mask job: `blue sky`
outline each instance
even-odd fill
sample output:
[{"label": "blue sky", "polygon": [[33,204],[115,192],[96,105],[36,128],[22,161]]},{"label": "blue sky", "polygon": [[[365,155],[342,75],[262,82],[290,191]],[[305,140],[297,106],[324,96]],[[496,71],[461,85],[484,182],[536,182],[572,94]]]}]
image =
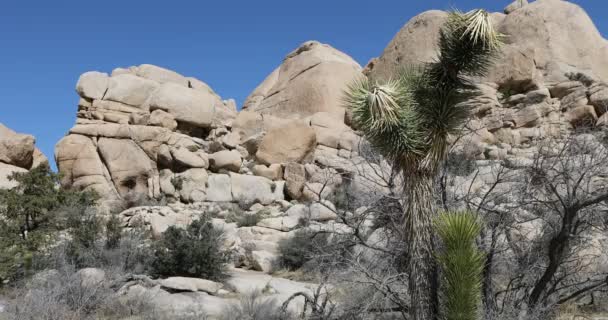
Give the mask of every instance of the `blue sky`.
[{"label": "blue sky", "polygon": [[[315,40],[330,44],[350,55],[363,66],[371,58],[379,55],[397,31],[412,17],[425,10],[458,8],[464,10],[480,7],[499,12],[510,1],[494,0],[388,0],[362,1],[358,0],[256,1],[204,1],[108,0],[102,1],[64,0],[1,0],[0,8],[0,122],[17,131],[36,135],[38,147],[52,160],[55,143],[65,135],[75,120],[77,97],[74,88],[80,73],[92,70],[109,72],[114,68],[148,63],[162,66],[205,81],[224,98],[235,98],[239,105],[261,80],[279,64],[285,55],[304,41]],[[606,14],[608,6],[603,0],[579,0],[574,2],[585,8],[605,36],[608,32]]]}]

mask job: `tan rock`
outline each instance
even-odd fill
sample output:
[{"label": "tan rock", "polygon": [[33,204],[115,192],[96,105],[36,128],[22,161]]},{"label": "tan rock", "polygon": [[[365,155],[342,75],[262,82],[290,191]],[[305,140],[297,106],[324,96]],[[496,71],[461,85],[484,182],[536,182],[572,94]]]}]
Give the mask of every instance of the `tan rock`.
[{"label": "tan rock", "polygon": [[121,75],[110,77],[108,89],[103,99],[122,103],[133,106],[141,106],[147,101],[150,96],[159,86],[157,82],[132,75],[133,74],[121,74]]},{"label": "tan rock", "polygon": [[79,190],[92,190],[96,192],[104,199],[116,199],[118,196],[111,181],[111,178],[100,157],[96,147],[90,137],[72,134],[65,137],[58,142],[55,148],[55,158],[59,172],[62,176],[61,184],[65,187],[75,188]]},{"label": "tan rock", "polygon": [[10,176],[14,173],[26,173],[27,171],[26,169],[7,164],[0,162],[0,189],[11,189],[17,186],[19,184],[13,180],[9,180],[9,176]]},{"label": "tan rock", "polygon": [[566,96],[575,91],[577,91],[581,89],[585,89],[584,85],[581,82],[577,81],[564,81],[566,82],[561,82],[549,88],[552,97],[560,99]]},{"label": "tan rock", "polygon": [[[132,106],[119,102],[112,101],[106,100],[93,100],[92,105],[93,109],[100,109],[115,111],[124,113],[128,114],[139,113],[147,113],[147,109],[144,107],[136,107]],[[100,110],[98,111],[104,111]]]},{"label": "tan rock", "polygon": [[579,106],[567,112],[566,115],[567,120],[575,127],[582,126],[587,126],[591,127],[595,125],[598,121],[598,117],[593,106],[587,105],[583,106]]},{"label": "tan rock", "polygon": [[[495,82],[522,88],[530,79],[533,84],[538,81],[541,75],[545,77],[545,82],[565,81],[565,73],[580,70],[590,70],[605,82],[608,78],[608,43],[600,34],[587,14],[578,6],[568,1],[550,0],[541,0],[533,2],[506,15],[492,15],[492,20],[500,32],[506,35],[506,44],[503,48],[503,54],[498,64],[491,69],[489,79],[499,80]],[[444,11],[430,11],[419,15],[410,20],[399,32],[388,45],[380,58],[371,61],[366,68],[366,73],[375,79],[388,79],[398,67],[418,64],[432,61],[437,55],[437,43],[439,31],[447,15]],[[541,72],[535,74],[533,67]]]},{"label": "tan rock", "polygon": [[172,157],[176,164],[188,168],[205,168],[205,169],[209,167],[209,161],[208,156],[204,153],[199,151],[195,152],[190,152],[187,148],[177,147],[171,147],[170,150]]},{"label": "tan rock", "polygon": [[506,7],[505,6],[504,12],[505,14],[509,14],[519,9],[528,4],[528,1],[526,0],[516,0],[514,1]]},{"label": "tan rock", "polygon": [[217,294],[218,291],[223,288],[222,284],[208,280],[196,278],[178,277],[170,277],[170,278],[159,280],[161,287],[167,288],[172,290],[185,291],[189,291],[194,292],[199,291],[206,292],[210,294]]},{"label": "tan rock", "polygon": [[244,104],[244,109],[283,118],[301,118],[321,111],[330,112],[343,118],[344,112],[340,99],[343,91],[348,83],[361,76],[361,68],[351,57],[327,45],[312,40],[303,44],[287,56],[279,68],[263,81],[246,100]]},{"label": "tan rock", "polygon": [[214,115],[216,107],[223,103],[214,95],[184,87],[174,83],[168,82],[161,85],[159,89],[152,94],[149,102],[150,110],[154,110],[161,109],[173,115],[178,122],[182,122],[199,127],[206,128],[210,127],[213,122]]},{"label": "tan rock", "polygon": [[163,83],[170,82],[178,84],[187,88],[190,82],[183,76],[174,71],[153,65],[147,64],[143,64],[135,68],[135,74],[140,77],[152,80],[159,83]]},{"label": "tan rock", "polygon": [[93,71],[91,72],[87,72],[81,75],[77,83],[76,88],[77,93],[82,97],[92,99],[97,99],[102,100],[108,88],[109,82],[109,78],[108,74]]},{"label": "tan rock", "polygon": [[367,66],[365,72],[374,79],[382,79],[386,80],[392,77],[399,66],[414,65],[431,61],[437,57],[437,44],[439,32],[448,15],[445,11],[432,10],[419,14],[406,23],[393,38],[384,50],[381,56]]},{"label": "tan rock", "polygon": [[264,119],[260,113],[244,110],[239,112],[233,123],[232,131],[237,133],[241,138],[242,142],[243,141],[250,137],[258,134],[262,132],[264,127]]},{"label": "tan rock", "polygon": [[528,127],[535,126],[538,120],[542,115],[540,108],[536,105],[532,105],[520,110],[513,115],[513,120],[517,128],[526,126]]},{"label": "tan rock", "polygon": [[148,123],[149,125],[163,127],[173,131],[177,128],[178,124],[173,115],[162,110],[158,109],[153,111],[150,116]]},{"label": "tan rock", "polygon": [[201,168],[193,168],[175,175],[177,181],[181,181],[181,185],[180,188],[176,188],[180,195],[182,201],[188,203],[201,202],[206,200],[207,189],[206,185],[208,181],[208,174],[206,170]]},{"label": "tan rock", "polygon": [[294,162],[290,162],[285,165],[284,175],[284,179],[286,182],[286,193],[293,199],[298,199],[302,196],[302,192],[306,181],[306,173],[304,165]]},{"label": "tan rock", "polygon": [[316,136],[314,130],[303,122],[295,121],[290,124],[270,131],[265,135],[260,144],[256,156],[259,161],[264,164],[284,163],[293,162],[301,162],[313,151],[316,144]]},{"label": "tan rock", "polygon": [[129,194],[148,195],[148,178],[152,176],[153,170],[156,167],[141,148],[132,140],[120,140],[116,139],[100,138],[98,144],[98,149],[103,161],[106,165],[116,189],[121,196],[125,196]]},{"label": "tan rock", "polygon": [[489,70],[488,75],[485,80],[496,83],[504,90],[515,92],[524,92],[529,90],[538,88],[542,80],[542,76],[538,71],[536,67],[534,50],[530,49],[523,49],[516,46],[511,46],[507,45],[502,48],[499,57]]},{"label": "tan rock", "polygon": [[269,166],[261,165],[255,165],[252,170],[252,171],[254,175],[264,177],[271,180],[281,180],[283,177],[283,170],[282,165],[278,164],[273,164]]},{"label": "tan rock", "polygon": [[510,45],[515,47],[522,52],[534,52],[533,58],[538,68],[542,70],[546,78],[550,81],[563,80],[565,73],[574,70],[591,70],[602,79],[608,79],[608,44],[602,37],[585,11],[575,4],[568,1],[546,0],[540,0],[531,3],[509,14],[500,25],[499,31],[506,35]]},{"label": "tan rock", "polygon": [[602,83],[599,84],[595,84],[589,88],[589,103],[594,106],[598,115],[604,115],[608,110],[608,85]]},{"label": "tan rock", "polygon": [[241,204],[248,205],[256,203],[267,205],[277,200],[283,200],[283,184],[278,182],[274,182],[268,179],[261,177],[230,173],[233,200]]},{"label": "tan rock", "polygon": [[35,139],[32,135],[19,134],[1,124],[0,125],[0,162],[27,169],[31,169],[33,162],[33,156],[35,148]]},{"label": "tan rock", "polygon": [[210,169],[216,172],[223,169],[234,172],[239,172],[240,167],[241,169],[242,160],[241,156],[239,152],[235,150],[223,150],[209,155]]},{"label": "tan rock", "polygon": [[605,113],[599,118],[596,124],[597,127],[608,127],[608,113]]}]

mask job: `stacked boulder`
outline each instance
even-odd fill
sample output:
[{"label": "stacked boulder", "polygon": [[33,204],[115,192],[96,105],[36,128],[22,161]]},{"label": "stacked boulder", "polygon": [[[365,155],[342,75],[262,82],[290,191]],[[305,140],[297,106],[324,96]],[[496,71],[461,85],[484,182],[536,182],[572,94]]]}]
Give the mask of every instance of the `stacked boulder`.
[{"label": "stacked boulder", "polygon": [[[237,112],[233,99],[224,101],[208,86],[202,82],[156,66],[146,65],[114,70],[111,75],[98,72],[87,72],[80,77],[76,89],[80,97],[77,123],[57,145],[55,153],[58,167],[63,176],[63,186],[95,190],[108,202],[126,200],[136,196],[152,199],[168,198],[186,203],[205,202],[234,202],[246,207],[256,203],[267,205],[283,200],[314,199],[322,188],[327,195],[336,187],[335,182],[329,185],[322,179],[330,173],[336,176],[358,170],[351,163],[360,138],[345,122],[345,111],[340,101],[342,92],[350,81],[362,76],[361,67],[348,56],[327,45],[312,41],[305,43],[287,56],[282,65],[257,88],[246,101],[243,111]],[[291,102],[280,103],[274,99]]]},{"label": "stacked boulder", "polygon": [[15,182],[8,179],[9,176],[16,172],[26,172],[44,163],[48,164],[47,158],[43,155],[41,151],[35,147],[35,139],[32,135],[20,134],[0,124],[0,189],[9,189],[16,186]]}]

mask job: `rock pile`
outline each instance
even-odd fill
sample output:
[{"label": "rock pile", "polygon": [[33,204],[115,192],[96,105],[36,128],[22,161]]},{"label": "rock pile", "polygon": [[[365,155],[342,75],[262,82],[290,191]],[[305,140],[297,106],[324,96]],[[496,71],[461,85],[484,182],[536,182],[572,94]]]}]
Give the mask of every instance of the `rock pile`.
[{"label": "rock pile", "polygon": [[[276,72],[277,80],[270,76],[248,99],[244,110],[238,114],[233,100],[223,100],[202,82],[159,67],[148,65],[114,70],[111,75],[98,72],[87,72],[80,77],[76,89],[80,97],[77,123],[56,146],[56,159],[64,186],[97,191],[107,203],[139,197],[176,200],[186,203],[203,202],[236,202],[246,207],[256,203],[267,205],[284,199],[295,200],[312,196],[306,189],[318,190],[322,181],[314,178],[328,167],[342,168],[359,141],[359,136],[344,123],[344,110],[339,100],[342,91],[350,80],[361,75],[359,66],[345,54],[317,42],[307,42],[290,54]],[[272,99],[291,102],[282,105]]]},{"label": "rock pile", "polygon": [[35,139],[32,135],[20,134],[0,124],[0,188],[7,189],[15,187],[15,182],[8,179],[8,176],[15,172],[26,172],[38,166],[43,163],[48,163],[47,159],[40,150],[35,147]]}]

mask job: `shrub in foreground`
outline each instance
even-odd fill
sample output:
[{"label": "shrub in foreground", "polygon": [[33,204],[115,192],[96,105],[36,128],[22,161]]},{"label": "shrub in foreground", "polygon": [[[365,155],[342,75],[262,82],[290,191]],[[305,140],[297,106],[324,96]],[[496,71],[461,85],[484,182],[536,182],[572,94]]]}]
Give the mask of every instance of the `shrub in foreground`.
[{"label": "shrub in foreground", "polygon": [[173,276],[198,277],[218,281],[225,279],[227,277],[226,266],[230,259],[230,254],[222,248],[223,242],[223,232],[212,225],[208,217],[203,217],[192,222],[188,227],[184,229],[174,226],[169,227],[153,245],[154,259],[152,266],[153,272],[158,276],[164,276],[168,277]]}]

